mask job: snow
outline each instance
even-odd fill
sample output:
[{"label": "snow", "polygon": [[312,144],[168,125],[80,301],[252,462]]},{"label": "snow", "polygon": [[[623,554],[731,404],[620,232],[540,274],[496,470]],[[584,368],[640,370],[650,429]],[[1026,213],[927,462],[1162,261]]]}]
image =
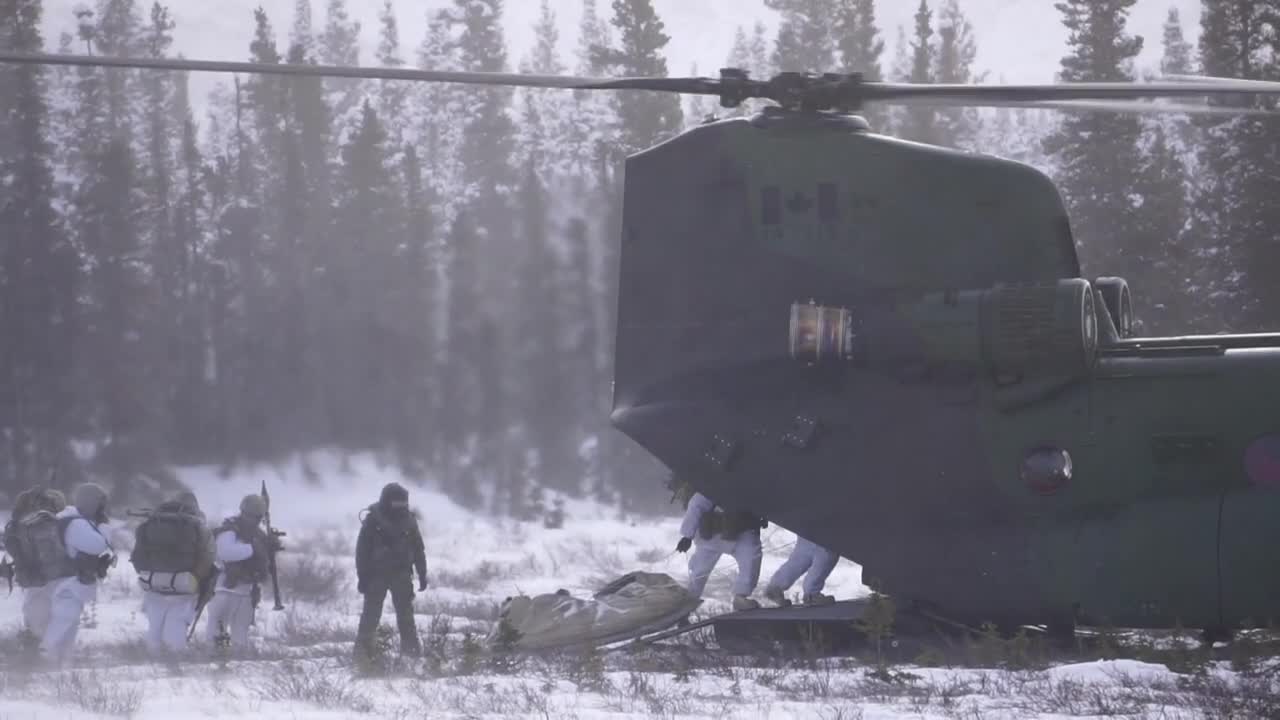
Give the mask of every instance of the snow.
[{"label": "snow", "polygon": [[[563,588],[580,598],[627,571],[665,572],[684,582],[687,557],[674,551],[679,521],[677,508],[663,518],[628,517],[597,503],[566,499],[564,527],[490,518],[467,510],[433,489],[415,484],[375,456],[318,452],[283,463],[239,468],[224,476],[218,467],[183,467],[177,476],[197,494],[211,523],[236,512],[241,498],[266,484],[272,499],[272,523],[289,533],[280,560],[285,611],[273,612],[268,598],[252,631],[260,655],[246,660],[218,660],[203,642],[202,626],[193,655],[181,662],[151,662],[142,650],[141,596],[125,552],[84,619],[74,665],[66,671],[32,673],[8,660],[20,622],[21,592],[0,597],[0,719],[132,717],[144,720],[233,717],[344,718],[350,717],[741,718],[1047,718],[1088,716],[1118,707],[1137,715],[1159,706],[1164,717],[1196,717],[1175,705],[1179,677],[1162,665],[1123,660],[1061,665],[1040,672],[960,668],[894,667],[908,674],[891,683],[871,677],[868,666],[851,659],[793,661],[780,658],[732,658],[694,635],[672,642],[676,649],[605,653],[595,671],[576,658],[531,659],[507,673],[463,651],[463,632],[483,639],[500,600],[515,593],[538,594]],[[428,552],[430,588],[416,600],[417,627],[431,649],[433,637],[449,645],[436,659],[402,667],[387,678],[357,678],[348,660],[361,600],[352,587],[352,547],[361,509],[375,501],[383,484],[404,483],[419,514]],[[295,591],[297,569],[303,560],[339,573],[338,587],[323,593]],[[735,568],[727,556],[710,581],[702,613],[725,612]],[[765,556],[760,586],[785,559],[796,536],[773,526],[764,533]],[[865,594],[858,565],[841,560],[826,589],[842,599]],[[1214,665],[1209,675],[1228,683],[1237,681],[1230,669]],[[118,526],[112,534],[119,548],[129,546],[129,530]],[[394,622],[389,606],[383,614],[384,625]]]}]

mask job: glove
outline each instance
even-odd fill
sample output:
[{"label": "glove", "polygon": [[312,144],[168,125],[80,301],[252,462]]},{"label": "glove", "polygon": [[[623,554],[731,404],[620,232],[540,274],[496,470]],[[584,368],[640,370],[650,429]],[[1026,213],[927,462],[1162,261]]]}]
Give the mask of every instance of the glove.
[{"label": "glove", "polygon": [[283,551],[284,547],[283,543],[279,537],[275,536],[270,536],[270,552],[273,554]]},{"label": "glove", "polygon": [[427,581],[425,576],[420,576],[419,579],[418,592],[424,592],[427,588]]},{"label": "glove", "polygon": [[358,578],[357,586],[357,590],[359,594],[365,594],[367,591],[367,586],[365,580],[362,578]]},{"label": "glove", "polygon": [[676,552],[684,553],[688,551],[692,544],[692,538],[686,537],[682,537],[676,547]]}]

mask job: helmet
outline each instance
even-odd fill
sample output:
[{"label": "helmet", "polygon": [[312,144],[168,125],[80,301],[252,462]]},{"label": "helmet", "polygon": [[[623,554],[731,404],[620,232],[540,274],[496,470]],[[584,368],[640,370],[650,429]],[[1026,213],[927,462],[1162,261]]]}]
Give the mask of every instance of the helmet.
[{"label": "helmet", "polygon": [[65,494],[61,491],[55,488],[48,488],[43,491],[44,500],[52,512],[58,513],[67,507],[68,503]]},{"label": "helmet", "polygon": [[107,500],[107,494],[104,488],[94,483],[86,483],[77,487],[73,493],[73,504],[82,516],[86,518],[94,518],[104,513]]},{"label": "helmet", "polygon": [[406,489],[398,483],[392,482],[383,487],[379,502],[385,509],[403,510],[407,510],[408,506],[408,493]]},{"label": "helmet", "polygon": [[194,511],[199,510],[199,505],[198,500],[194,494],[189,491],[184,491],[176,495],[173,501],[180,504],[184,507]]},{"label": "helmet", "polygon": [[247,516],[257,519],[261,519],[267,514],[267,508],[266,501],[258,494],[245,495],[240,504],[240,515]]}]

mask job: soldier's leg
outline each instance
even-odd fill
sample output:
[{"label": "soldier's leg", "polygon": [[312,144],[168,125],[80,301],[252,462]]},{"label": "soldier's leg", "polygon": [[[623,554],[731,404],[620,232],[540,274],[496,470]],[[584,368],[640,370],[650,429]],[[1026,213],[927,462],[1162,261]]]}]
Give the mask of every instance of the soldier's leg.
[{"label": "soldier's leg", "polygon": [[167,605],[162,632],[161,640],[165,648],[171,652],[182,652],[187,648],[186,637],[187,629],[194,618],[194,614],[197,598],[193,595],[176,595],[165,598]]},{"label": "soldier's leg", "polygon": [[819,594],[825,586],[825,582],[839,561],[839,555],[820,546],[814,546],[813,560],[805,579],[803,588],[806,596]]},{"label": "soldier's leg", "polygon": [[77,591],[68,585],[79,581],[71,579],[60,582],[53,595],[49,622],[41,643],[41,653],[46,660],[57,665],[63,665],[69,660],[79,628],[83,606],[83,600]]},{"label": "soldier's leg", "polygon": [[750,596],[754,591],[758,583],[762,560],[762,547],[759,532],[755,531],[741,533],[734,545],[733,552],[737,566],[737,575],[734,583],[733,592],[735,596]]},{"label": "soldier's leg", "polygon": [[167,609],[163,602],[164,598],[159,596],[155,592],[144,591],[143,602],[143,610],[148,623],[148,629],[145,638],[145,646],[150,654],[157,655],[163,651],[163,638],[166,613]]},{"label": "soldier's leg", "polygon": [[235,595],[229,594],[228,630],[230,634],[233,647],[246,650],[250,649],[249,638],[249,629],[254,618],[254,610],[252,600],[248,594],[242,595]]},{"label": "soldier's leg", "polygon": [[363,597],[363,606],[357,632],[356,645],[357,651],[368,651],[372,648],[377,628],[379,624],[388,588],[386,583],[379,581],[371,581],[368,585],[367,590]]},{"label": "soldier's leg", "polygon": [[400,639],[401,653],[415,656],[420,654],[421,649],[415,621],[413,604],[414,596],[413,581],[411,576],[406,575],[395,580],[391,586],[391,592]]},{"label": "soldier's leg", "polygon": [[688,592],[695,597],[701,598],[709,577],[722,553],[722,547],[716,538],[706,539],[699,538],[695,540],[693,552],[688,560],[689,580],[687,588]]},{"label": "soldier's leg", "polygon": [[812,566],[814,545],[803,538],[798,538],[789,557],[775,572],[767,584],[767,591],[775,588],[780,591],[788,590],[803,573]]},{"label": "soldier's leg", "polygon": [[58,582],[54,581],[39,587],[24,589],[23,605],[22,609],[25,627],[37,638],[43,637],[50,621],[53,590]]},{"label": "soldier's leg", "polygon": [[214,595],[206,607],[206,638],[211,645],[216,643],[223,628],[229,630],[230,608],[228,599],[234,597],[232,593],[219,590]]}]

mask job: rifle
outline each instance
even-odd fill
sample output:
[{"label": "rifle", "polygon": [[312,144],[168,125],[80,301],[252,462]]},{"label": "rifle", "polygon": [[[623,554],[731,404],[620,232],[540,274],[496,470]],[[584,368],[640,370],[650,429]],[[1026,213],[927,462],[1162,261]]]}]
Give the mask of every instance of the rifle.
[{"label": "rifle", "polygon": [[201,584],[199,590],[199,594],[194,616],[187,634],[187,640],[190,641],[194,633],[200,617],[208,603],[212,599],[220,571],[218,567],[214,566],[211,572]]},{"label": "rifle", "polygon": [[261,488],[261,492],[266,508],[265,519],[269,541],[267,562],[272,585],[274,600],[274,610],[278,611],[284,609],[281,599],[278,580],[275,544],[274,539],[283,537],[287,534],[272,527],[270,517],[270,499],[264,479]]}]

